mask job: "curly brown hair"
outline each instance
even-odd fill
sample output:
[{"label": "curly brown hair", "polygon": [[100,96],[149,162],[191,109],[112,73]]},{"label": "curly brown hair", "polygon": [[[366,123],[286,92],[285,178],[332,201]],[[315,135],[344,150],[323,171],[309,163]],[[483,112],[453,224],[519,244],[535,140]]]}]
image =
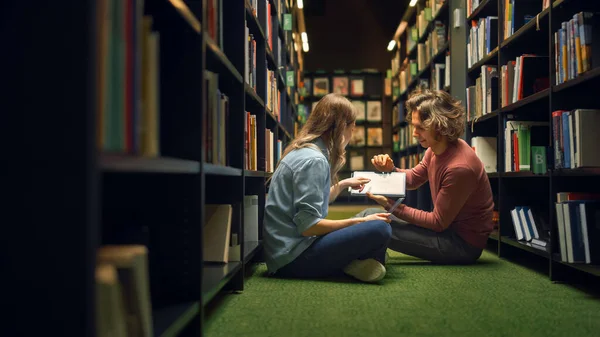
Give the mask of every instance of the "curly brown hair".
[{"label": "curly brown hair", "polygon": [[407,116],[409,122],[412,116],[412,112],[417,111],[422,125],[427,130],[435,130],[437,136],[446,136],[449,142],[453,142],[462,136],[465,131],[465,113],[460,101],[456,99],[446,92],[441,90],[417,89],[410,94],[406,102]]}]

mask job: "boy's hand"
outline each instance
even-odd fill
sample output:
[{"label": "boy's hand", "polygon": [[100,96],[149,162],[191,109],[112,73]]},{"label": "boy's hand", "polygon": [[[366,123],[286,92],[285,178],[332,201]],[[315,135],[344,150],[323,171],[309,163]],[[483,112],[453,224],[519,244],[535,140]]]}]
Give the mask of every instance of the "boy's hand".
[{"label": "boy's hand", "polygon": [[393,205],[393,200],[390,199],[384,196],[376,195],[371,194],[373,193],[367,192],[366,195],[370,198],[378,203],[378,204],[387,209],[387,207],[391,207],[392,203]]},{"label": "boy's hand", "polygon": [[382,154],[374,156],[371,160],[372,164],[376,167],[375,168],[381,172],[391,172],[394,168],[395,167],[393,161],[390,157],[390,156],[386,154],[384,155]]}]

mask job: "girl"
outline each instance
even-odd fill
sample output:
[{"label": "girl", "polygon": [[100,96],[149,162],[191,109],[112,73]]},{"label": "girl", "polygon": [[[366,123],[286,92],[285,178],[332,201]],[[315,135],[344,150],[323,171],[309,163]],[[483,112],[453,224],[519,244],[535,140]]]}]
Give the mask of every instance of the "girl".
[{"label": "girl", "polygon": [[339,94],[328,94],[321,99],[311,113],[304,127],[286,149],[272,177],[265,208],[264,223],[264,238],[265,258],[269,272],[279,276],[303,278],[320,278],[345,273],[363,282],[375,282],[382,279],[386,272],[384,265],[387,245],[391,235],[389,213],[377,213],[362,217],[340,220],[327,220],[328,206],[344,188],[362,189],[369,180],[364,178],[352,178],[338,181],[337,174],[345,162],[345,148],[351,137],[355,125],[356,113],[351,102]]}]

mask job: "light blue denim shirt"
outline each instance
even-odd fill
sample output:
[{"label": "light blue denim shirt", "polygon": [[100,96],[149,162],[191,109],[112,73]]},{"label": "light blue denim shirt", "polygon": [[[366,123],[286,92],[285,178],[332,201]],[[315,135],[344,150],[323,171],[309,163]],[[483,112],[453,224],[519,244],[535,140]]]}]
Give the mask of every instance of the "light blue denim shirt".
[{"label": "light blue denim shirt", "polygon": [[314,148],[305,148],[293,150],[283,158],[272,177],[265,207],[263,234],[266,264],[269,272],[273,273],[296,258],[316,240],[316,236],[308,237],[302,236],[303,232],[327,216],[331,181],[327,150],[323,141],[319,138],[314,141],[321,151]]}]

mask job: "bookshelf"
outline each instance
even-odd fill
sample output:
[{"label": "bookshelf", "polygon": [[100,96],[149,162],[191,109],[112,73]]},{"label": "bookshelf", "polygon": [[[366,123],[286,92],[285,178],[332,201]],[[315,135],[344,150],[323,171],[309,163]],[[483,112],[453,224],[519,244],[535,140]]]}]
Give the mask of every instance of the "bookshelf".
[{"label": "bookshelf", "polygon": [[[542,1],[466,0],[465,17],[467,49],[462,52],[465,62],[464,78],[467,89],[464,99],[468,112],[466,140],[472,144],[475,137],[495,139],[490,166],[495,167],[488,174],[493,191],[499,219],[498,228],[489,241],[490,249],[501,257],[524,261],[533,261],[553,281],[579,282],[600,275],[600,263],[593,254],[600,246],[600,238],[588,222],[588,237],[583,236],[582,210],[576,211],[577,218],[570,217],[571,233],[567,236],[564,214],[556,208],[568,207],[566,200],[578,200],[581,194],[598,192],[592,187],[600,181],[599,163],[593,161],[598,142],[590,132],[581,138],[576,146],[589,146],[581,149],[581,156],[585,159],[585,150],[590,159],[584,167],[565,166],[565,139],[573,140],[573,134],[565,133],[561,119],[580,109],[599,109],[592,88],[598,84],[598,67],[596,47],[597,15],[583,20],[593,34],[587,51],[592,54],[585,69],[577,69],[587,58],[579,55],[575,46],[572,56],[562,58],[559,33],[561,28],[581,12],[599,12],[599,3],[566,0]],[[512,215],[520,206],[530,209],[541,240],[541,245],[527,239],[526,233],[520,233]],[[585,261],[585,245],[592,251],[591,260]],[[597,111],[589,111],[586,120],[592,121]],[[529,155],[535,146],[541,146],[540,153]],[[565,68],[572,67],[571,75],[565,75]],[[588,213],[595,205],[591,204],[584,206]],[[535,156],[541,159],[539,167],[534,161]],[[517,77],[513,76],[515,69],[520,70]],[[573,245],[573,250],[569,253],[568,245]],[[572,201],[578,205],[582,202]]]},{"label": "bookshelf", "polygon": [[[24,312],[30,304],[42,300],[47,310],[33,325],[24,317],[17,317],[13,326],[27,336],[51,330],[62,336],[99,336],[96,314],[101,311],[96,295],[97,252],[108,245],[145,246],[146,278],[153,336],[202,335],[204,308],[220,291],[243,291],[245,271],[261,255],[260,224],[257,231],[258,240],[246,241],[245,196],[258,195],[258,224],[262,223],[268,165],[278,159],[277,145],[268,145],[267,132],[272,132],[273,143],[284,147],[293,136],[297,121],[295,87],[287,85],[287,71],[297,78],[300,52],[294,52],[292,32],[283,30],[283,14],[297,15],[289,0],[229,1],[219,10],[220,1],[147,0],[143,1],[90,0],[56,4],[43,4],[31,10],[20,4],[7,9],[16,30],[8,40],[17,48],[6,56],[11,65],[5,77],[19,88],[14,96],[1,102],[2,111],[16,111],[3,125],[3,135],[15,133],[5,126],[31,124],[21,136],[27,139],[11,148],[20,164],[5,191],[20,201],[9,216],[23,221],[13,229],[15,241],[7,245],[10,269],[24,278],[10,287],[20,294],[14,309]],[[231,205],[231,220],[221,219],[238,238],[239,257],[230,253],[227,263],[210,263],[205,260],[203,229],[210,204]],[[255,167],[250,167],[246,154],[246,111],[256,117]],[[248,33],[255,38],[253,80],[249,80],[246,52]],[[53,51],[49,57],[35,60],[40,48]],[[62,37],[53,42],[42,32],[52,31]],[[36,100],[24,96],[37,91]],[[124,290],[122,296],[132,295]]]},{"label": "bookshelf", "polygon": [[[450,59],[451,41],[449,31],[450,21],[449,1],[418,1],[414,7],[409,7],[398,25],[406,27],[394,37],[396,44],[391,62],[392,84],[392,128],[393,160],[398,167],[406,169],[414,167],[423,157],[426,149],[420,146],[412,136],[412,126],[407,123],[405,107],[405,103],[411,91],[419,87],[424,87],[451,92]],[[433,208],[429,184],[427,183],[416,190],[408,191],[405,203],[409,206],[429,211]]]},{"label": "bookshelf", "polygon": [[[360,113],[357,117],[355,132],[346,149],[346,163],[339,173],[340,180],[350,177],[353,171],[368,170],[374,170],[370,160],[374,155],[391,152],[390,133],[391,127],[389,109],[391,94],[391,87],[386,88],[386,74],[375,69],[363,69],[359,70],[338,70],[329,72],[321,70],[303,72],[299,109],[299,115],[308,116],[313,108],[326,93],[338,92],[348,98]],[[353,197],[345,190],[340,193],[336,201],[347,203],[365,202],[364,197]]]}]

